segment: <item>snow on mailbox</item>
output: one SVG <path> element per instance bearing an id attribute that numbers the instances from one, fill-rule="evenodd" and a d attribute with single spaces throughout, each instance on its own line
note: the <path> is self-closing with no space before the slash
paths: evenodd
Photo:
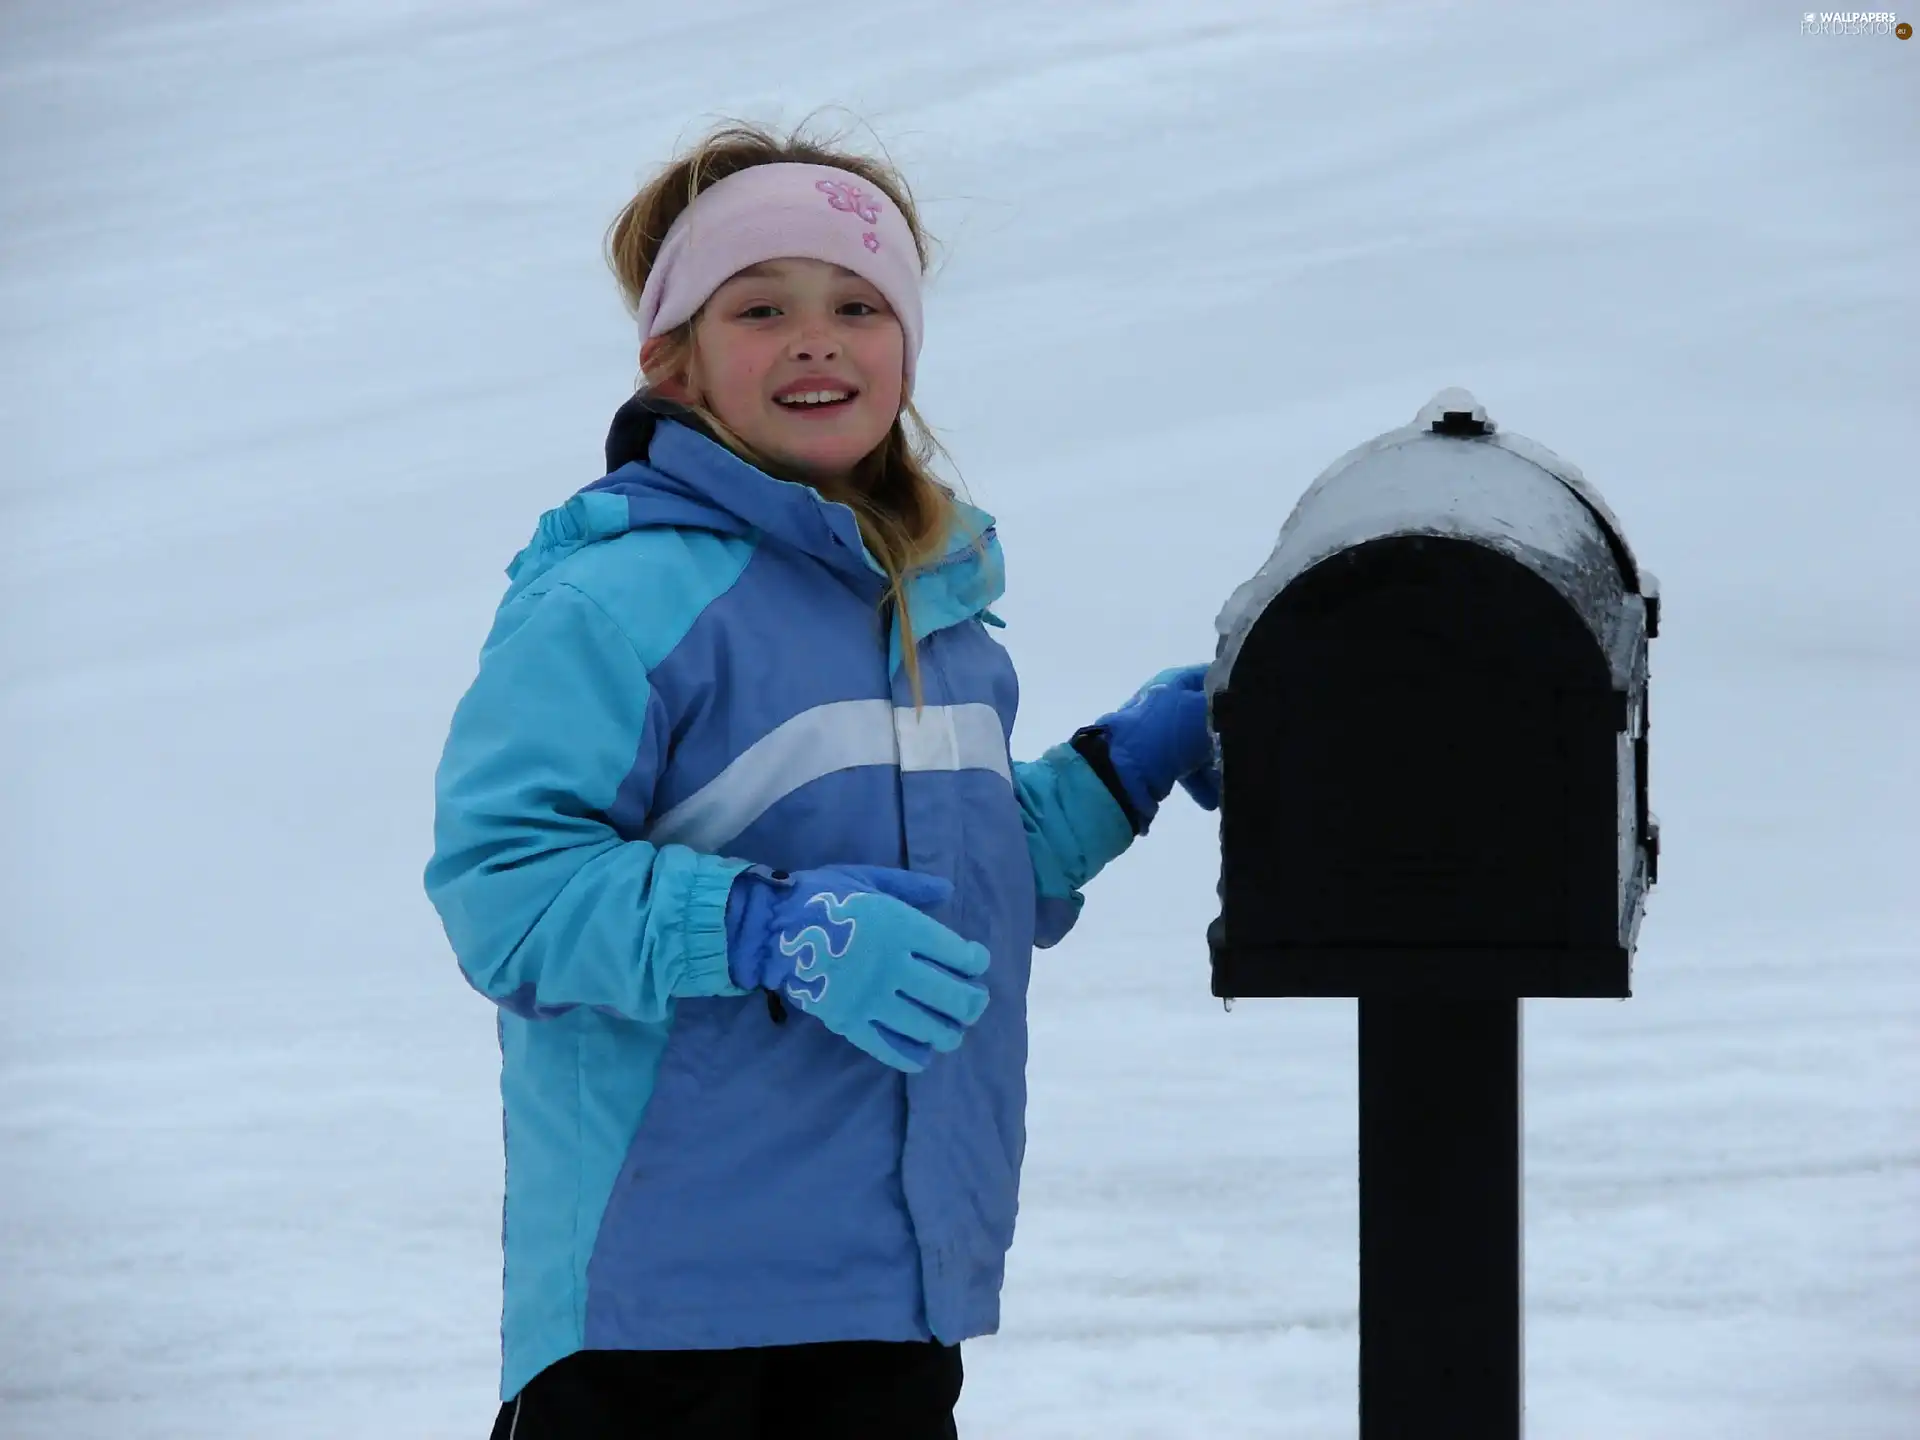
<path id="1" fill-rule="evenodd" d="M 1269 560 L 1224 606 L 1208 688 L 1223 777 L 1221 915 L 1210 930 L 1216 996 L 1465 994 L 1623 997 L 1629 993 L 1632 949 L 1658 855 L 1657 827 L 1647 808 L 1648 643 L 1658 628 L 1657 586 L 1638 565 L 1612 512 L 1574 466 L 1523 438 L 1501 432 L 1469 393 L 1444 390 L 1408 424 L 1360 446 L 1329 467 L 1298 502 Z"/>

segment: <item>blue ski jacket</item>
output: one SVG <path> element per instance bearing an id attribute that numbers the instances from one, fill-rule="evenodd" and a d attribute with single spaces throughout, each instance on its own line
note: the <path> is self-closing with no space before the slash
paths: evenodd
<path id="1" fill-rule="evenodd" d="M 458 704 L 436 778 L 437 819 L 425 883 L 466 978 L 499 1007 L 506 1159 L 502 1400 L 577 1349 L 727 1348 L 854 1339 L 959 1341 L 995 1330 L 1025 1134 L 1026 990 L 1033 946 L 1057 942 L 1079 914 L 1081 887 L 1132 840 L 1135 825 L 1095 759 L 1071 743 L 1019 764 L 1008 753 L 1019 692 L 1011 659 L 987 631 L 1004 576 L 991 518 L 968 506 L 944 559 L 911 577 L 907 595 L 925 694 L 916 710 L 901 663 L 901 629 L 882 618 L 885 578 L 864 547 L 850 509 L 744 463 L 684 414 L 642 397 L 623 409 L 635 456 L 545 516 L 517 559 L 470 688 Z M 787 1017 L 729 980 L 724 912 L 732 879 L 751 862 L 789 870 L 839 863 L 905 867 L 950 879 L 956 894 L 937 919 L 990 949 L 990 1006 L 959 1049 L 910 1077 L 885 1066 L 802 1014 Z"/>

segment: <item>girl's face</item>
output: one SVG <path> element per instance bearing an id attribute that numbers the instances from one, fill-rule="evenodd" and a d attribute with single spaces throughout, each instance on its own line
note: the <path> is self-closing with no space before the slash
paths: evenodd
<path id="1" fill-rule="evenodd" d="M 710 297 L 696 321 L 687 389 L 759 453 L 812 480 L 844 480 L 857 462 L 881 444 L 901 411 L 905 345 L 901 326 L 878 290 L 868 281 L 841 267 L 810 258 L 788 258 L 757 264 L 734 275 Z"/>

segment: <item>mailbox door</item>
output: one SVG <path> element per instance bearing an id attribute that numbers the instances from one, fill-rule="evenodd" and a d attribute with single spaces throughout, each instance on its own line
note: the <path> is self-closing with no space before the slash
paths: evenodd
<path id="1" fill-rule="evenodd" d="M 1622 708 L 1597 640 L 1554 587 L 1511 557 L 1460 539 L 1397 535 L 1355 547 L 1307 571 L 1274 600 L 1249 633 L 1216 709 L 1223 763 L 1223 912 L 1215 989 L 1236 995 L 1405 993 L 1625 994 L 1625 956 L 1620 942 L 1618 759 Z"/>

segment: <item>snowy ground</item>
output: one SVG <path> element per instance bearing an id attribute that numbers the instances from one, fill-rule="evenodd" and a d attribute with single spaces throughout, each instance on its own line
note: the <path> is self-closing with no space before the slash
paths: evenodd
<path id="1" fill-rule="evenodd" d="M 480 1436 L 495 1386 L 499 1151 L 491 1014 L 460 982 L 417 881 L 428 847 L 431 765 L 512 555 L 540 509 L 595 476 L 601 430 L 632 376 L 633 339 L 595 252 L 602 227 L 644 169 L 722 112 L 788 120 L 833 101 L 870 120 L 911 175 L 945 244 L 920 395 L 1010 549 L 1008 619 L 1028 698 L 1016 746 L 1032 754 L 1163 665 L 1209 652 L 1213 617 L 1322 464 L 1453 383 L 1587 469 L 1666 588 L 1652 734 L 1667 855 L 1629 1003 L 1537 1003 L 1529 1010 L 1529 1399 L 1535 1440 L 1863 1440 L 1920 1434 L 1920 592 L 1920 364 L 1920 42 L 1804 35 L 1788 6 L 1277 5 L 1258 0 L 654 5 L 444 0 L 12 0 L 0 9 L 0 802 L 15 834 L 0 872 L 0 1432 L 10 1437 Z M 1353 1008 L 1346 1002 L 1248 1002 L 1227 1017 L 1205 992 L 1214 838 L 1203 816 L 1177 811 L 1096 887 L 1080 931 L 1038 967 L 1029 1175 L 1001 1337 L 971 1346 L 963 1418 L 972 1437 L 1328 1437 L 1354 1433 Z"/>

